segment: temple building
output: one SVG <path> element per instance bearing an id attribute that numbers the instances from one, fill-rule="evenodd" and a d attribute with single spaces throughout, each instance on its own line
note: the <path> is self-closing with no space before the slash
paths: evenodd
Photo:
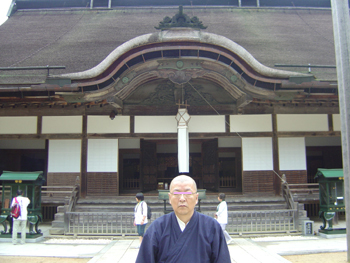
<path id="1" fill-rule="evenodd" d="M 205 6 L 195 1 L 172 1 L 166 5 L 159 1 L 125 1 L 105 0 L 61 1 L 15 0 L 10 8 L 9 18 L 0 28 L 0 169 L 11 171 L 44 171 L 47 185 L 62 185 L 73 184 L 79 175 L 82 198 L 90 196 L 117 196 L 140 191 L 151 193 L 158 189 L 166 189 L 172 178 L 179 173 L 179 159 L 184 156 L 183 163 L 200 188 L 213 192 L 280 195 L 281 179 L 284 174 L 289 183 L 312 183 L 318 168 L 342 168 L 340 120 L 331 9 L 328 1 L 317 1 L 320 6 L 314 6 L 314 1 L 294 1 L 297 6 L 288 6 L 286 1 L 230 1 L 211 1 Z"/>

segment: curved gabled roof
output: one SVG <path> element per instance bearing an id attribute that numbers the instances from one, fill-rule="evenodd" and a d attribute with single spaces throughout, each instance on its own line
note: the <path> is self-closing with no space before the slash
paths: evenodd
<path id="1" fill-rule="evenodd" d="M 254 71 L 262 76 L 274 78 L 288 78 L 292 76 L 309 76 L 312 74 L 305 74 L 301 73 L 276 69 L 265 66 L 258 61 L 244 48 L 226 37 L 189 28 L 173 28 L 175 29 L 166 30 L 155 33 L 145 34 L 132 39 L 124 43 L 111 52 L 103 61 L 96 66 L 88 70 L 82 72 L 63 74 L 59 76 L 70 78 L 74 80 L 95 78 L 99 75 L 103 74 L 114 62 L 128 52 L 134 49 L 140 49 L 140 47 L 159 43 L 165 43 L 161 46 L 172 46 L 175 44 L 181 45 L 181 43 L 197 43 L 198 48 L 200 44 L 207 44 L 214 47 L 226 49 L 232 53 L 246 64 Z"/>
<path id="2" fill-rule="evenodd" d="M 15 97 L 10 91 L 16 90 L 24 92 L 50 90 L 51 101 L 55 93 L 57 98 L 70 102 L 82 102 L 106 100 L 113 100 L 118 107 L 124 103 L 140 103 L 143 95 L 138 89 L 140 85 L 148 87 L 150 92 L 158 92 L 160 86 L 166 86 L 164 82 L 172 73 L 178 80 L 189 75 L 195 85 L 203 86 L 202 80 L 206 80 L 212 90 L 210 94 L 217 103 L 235 103 L 243 105 L 253 98 L 282 100 L 307 97 L 314 90 L 324 93 L 336 94 L 335 87 L 329 88 L 330 82 L 305 80 L 309 68 L 293 68 L 296 72 L 284 71 L 273 67 L 275 63 L 304 65 L 311 64 L 331 65 L 335 63 L 332 30 L 331 13 L 329 9 L 247 8 L 192 8 L 184 11 L 199 17 L 208 28 L 205 32 L 193 30 L 173 30 L 150 33 L 165 15 L 173 16 L 178 7 L 166 7 L 164 8 L 125 8 L 106 10 L 73 9 L 17 11 L 0 29 L 0 45 L 8 52 L 1 54 L 0 67 L 11 67 L 57 65 L 64 65 L 66 69 L 50 70 L 48 80 L 46 75 L 47 71 L 0 71 L 0 94 Z M 311 69 L 311 75 L 315 75 L 316 79 L 336 80 L 335 69 Z M 188 70 L 178 67 L 176 63 L 179 58 Z M 216 96 L 219 86 L 224 91 L 222 96 Z M 57 93 L 60 91 L 69 91 L 71 95 Z M 187 65 L 197 63 L 199 68 Z M 146 86 L 153 82 L 153 87 Z M 63 82 L 55 82 L 59 78 Z M 133 95 L 137 94 L 137 100 Z"/>
<path id="3" fill-rule="evenodd" d="M 282 82 L 289 82 L 290 78 L 306 79 L 300 82 L 307 82 L 313 79 L 312 75 L 270 68 L 263 65 L 241 46 L 222 36 L 189 28 L 174 28 L 155 33 L 139 36 L 124 43 L 113 51 L 99 64 L 91 69 L 81 72 L 58 75 L 51 78 L 69 78 L 85 95 L 82 100 L 87 101 L 94 101 L 108 98 L 113 101 L 115 96 L 118 101 L 123 101 L 144 85 L 162 79 L 169 79 L 177 85 L 185 85 L 191 80 L 204 79 L 225 90 L 232 96 L 231 104 L 247 94 L 252 98 L 271 99 L 283 99 L 273 91 L 282 89 Z M 208 94 L 214 92 L 207 89 Z M 217 88 L 214 93 L 219 93 Z"/>

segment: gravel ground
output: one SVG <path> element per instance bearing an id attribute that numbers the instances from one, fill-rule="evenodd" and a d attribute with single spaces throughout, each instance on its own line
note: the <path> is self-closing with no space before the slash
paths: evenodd
<path id="1" fill-rule="evenodd" d="M 346 263 L 347 253 L 345 252 L 336 252 L 334 253 L 322 253 L 318 254 L 300 255 L 285 256 L 283 257 L 293 263 Z M 80 258 L 66 258 L 44 257 L 21 257 L 5 256 L 1 256 L 0 261 L 2 263 L 14 263 L 12 262 L 21 263 L 84 263 L 88 262 L 91 258 L 78 259 Z"/>
<path id="2" fill-rule="evenodd" d="M 44 244 L 94 244 L 98 245 L 105 244 L 109 244 L 111 241 L 111 239 L 65 239 L 59 238 L 61 239 L 56 239 L 52 238 L 44 242 Z"/>
<path id="3" fill-rule="evenodd" d="M 346 263 L 347 261 L 347 252 L 337 252 L 333 253 L 322 253 L 318 254 L 300 255 L 282 256 L 286 259 L 293 263 Z"/>
<path id="4" fill-rule="evenodd" d="M 0 258 L 0 262 L 3 263 L 14 263 L 12 262 L 21 263 L 84 263 L 88 262 L 91 258 L 66 258 L 46 257 L 26 257 L 6 256 L 1 256 Z"/>

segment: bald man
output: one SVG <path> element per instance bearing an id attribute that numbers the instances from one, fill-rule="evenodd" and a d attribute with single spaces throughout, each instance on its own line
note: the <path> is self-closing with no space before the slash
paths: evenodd
<path id="1" fill-rule="evenodd" d="M 150 225 L 145 234 L 139 252 L 136 263 L 158 263 L 165 262 L 169 263 L 182 262 L 199 262 L 203 263 L 210 262 L 215 262 L 224 263 L 231 262 L 227 245 L 223 233 L 219 224 L 215 219 L 197 212 L 195 209 L 198 199 L 197 187 L 195 182 L 191 177 L 184 175 L 179 175 L 173 179 L 170 185 L 169 202 L 172 205 L 174 212 L 164 215 L 156 220 Z"/>

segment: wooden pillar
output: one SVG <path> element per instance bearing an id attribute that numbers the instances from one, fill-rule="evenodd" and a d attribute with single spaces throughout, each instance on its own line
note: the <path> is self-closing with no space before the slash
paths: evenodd
<path id="1" fill-rule="evenodd" d="M 349 7 L 348 0 L 331 0 L 333 25 L 333 30 L 336 58 L 336 63 L 338 82 L 338 92 L 341 123 L 342 153 L 343 151 L 343 167 L 345 200 L 350 200 L 350 180 L 349 176 L 350 170 L 350 108 L 350 52 L 349 54 L 350 46 L 350 28 Z M 350 202 L 345 202 L 346 216 L 346 228 L 350 230 L 350 217 L 348 214 L 350 210 Z M 350 231 L 347 231 L 347 262 L 350 262 Z"/>
<path id="2" fill-rule="evenodd" d="M 333 115 L 332 114 L 328 114 L 328 123 L 329 131 L 334 131 L 333 124 Z"/>
<path id="3" fill-rule="evenodd" d="M 87 193 L 87 116 L 85 115 L 83 115 L 83 124 L 82 135 L 81 154 L 81 169 L 80 188 L 80 196 L 84 198 L 86 197 Z"/>
<path id="4" fill-rule="evenodd" d="M 135 116 L 130 116 L 130 134 L 134 134 L 135 124 Z"/>
<path id="5" fill-rule="evenodd" d="M 45 185 L 48 185 L 48 180 L 47 176 L 48 172 L 48 165 L 49 149 L 49 141 L 47 138 L 45 141 L 45 165 L 44 169 L 45 181 L 46 179 Z"/>
<path id="6" fill-rule="evenodd" d="M 230 133 L 230 115 L 225 115 L 225 133 Z"/>
<path id="7" fill-rule="evenodd" d="M 274 171 L 278 174 L 280 174 L 279 167 L 279 151 L 278 144 L 277 125 L 277 118 L 276 114 L 272 114 L 273 135 L 272 139 L 273 151 L 273 167 Z M 281 180 L 274 172 L 273 186 L 275 194 L 276 195 L 280 195 L 281 187 Z"/>
<path id="8" fill-rule="evenodd" d="M 41 137 L 42 133 L 42 116 L 37 116 L 37 134 L 39 138 Z"/>

